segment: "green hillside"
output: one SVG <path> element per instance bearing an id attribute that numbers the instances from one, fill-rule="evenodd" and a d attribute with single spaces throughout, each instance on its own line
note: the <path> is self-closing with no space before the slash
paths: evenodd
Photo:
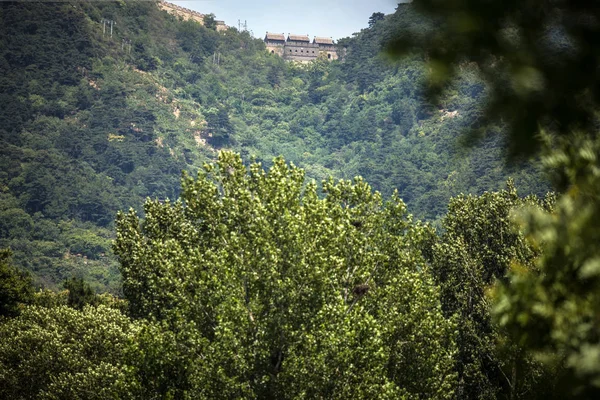
<path id="1" fill-rule="evenodd" d="M 398 6 L 393 15 L 373 14 L 362 31 L 338 42 L 339 60 L 318 59 L 308 64 L 288 63 L 266 51 L 263 41 L 233 28 L 218 32 L 213 15 L 206 27 L 163 12 L 155 1 L 0 2 L 0 399 L 511 399 L 600 399 L 600 120 L 600 8 L 587 2 L 496 2 L 415 0 Z M 545 193 L 551 180 L 555 192 Z"/>
<path id="2" fill-rule="evenodd" d="M 538 171 L 527 165 L 505 166 L 502 127 L 474 127 L 489 135 L 469 151 L 456 138 L 476 122 L 485 85 L 467 64 L 462 77 L 435 108 L 423 99 L 421 83 L 424 78 L 423 60 L 418 56 L 392 63 L 381 52 L 382 43 L 398 24 L 416 23 L 410 9 L 401 5 L 393 16 L 373 15 L 366 29 L 339 42 L 346 55 L 342 61 L 319 60 L 307 65 L 288 63 L 265 51 L 263 42 L 233 28 L 219 33 L 191 21 L 183 21 L 162 11 L 152 2 L 110 2 L 2 3 L 0 7 L 0 155 L 0 247 L 11 247 L 16 264 L 34 274 L 37 283 L 53 289 L 70 276 L 84 277 L 96 290 L 119 292 L 120 280 L 111 250 L 116 212 L 131 207 L 139 211 L 144 198 L 177 199 L 181 170 L 196 171 L 205 161 L 213 159 L 221 148 L 239 151 L 246 163 L 256 159 L 267 166 L 279 155 L 301 167 L 318 182 L 330 176 L 349 179 L 361 175 L 385 196 L 397 189 L 413 215 L 433 221 L 444 215 L 450 197 L 459 193 L 476 193 L 500 188 L 511 175 L 522 193 L 544 194 L 548 187 Z M 103 21 L 114 21 L 112 35 Z"/>

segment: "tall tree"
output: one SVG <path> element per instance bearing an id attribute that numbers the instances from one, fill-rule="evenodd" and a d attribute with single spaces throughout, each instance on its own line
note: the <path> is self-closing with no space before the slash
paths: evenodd
<path id="1" fill-rule="evenodd" d="M 557 181 L 568 185 L 568 191 L 558 199 L 554 213 L 550 214 L 534 210 L 522 210 L 516 217 L 531 246 L 542 250 L 542 256 L 536 262 L 536 273 L 522 267 L 521 263 L 516 264 L 509 283 L 500 287 L 496 311 L 499 322 L 513 333 L 518 340 L 532 350 L 537 356 L 551 364 L 563 366 L 565 370 L 557 387 L 561 395 L 582 398 L 594 398 L 600 395 L 600 258 L 600 230 L 597 225 L 600 218 L 600 163 L 598 159 L 600 152 L 600 140 L 593 141 L 581 135 L 569 138 L 569 143 L 550 153 L 543 159 L 555 173 Z"/>
<path id="2" fill-rule="evenodd" d="M 134 315 L 166 323 L 188 347 L 190 393 L 196 397 L 357 398 L 452 398 L 456 382 L 453 370 L 454 322 L 443 317 L 436 288 L 421 252 L 433 235 L 430 229 L 412 221 L 403 203 L 395 196 L 385 203 L 363 180 L 324 183 L 325 198 L 318 199 L 316 183 L 304 183 L 304 171 L 277 158 L 268 173 L 258 163 L 246 168 L 237 154 L 221 152 L 217 164 L 207 164 L 196 180 L 184 175 L 182 199 L 174 203 L 149 200 L 145 206 L 145 219 L 142 223 L 133 211 L 118 216 L 115 252 L 121 260 L 124 292 Z"/>
<path id="3" fill-rule="evenodd" d="M 553 386 L 548 384 L 553 376 L 507 338 L 506 331 L 494 323 L 492 316 L 492 300 L 490 292 L 496 280 L 507 282 L 511 263 L 519 262 L 528 270 L 534 269 L 534 261 L 539 254 L 539 250 L 531 246 L 517 229 L 510 216 L 514 209 L 528 206 L 542 211 L 551 209 L 553 203 L 551 195 L 543 202 L 532 196 L 524 199 L 519 197 L 513 183 L 509 181 L 506 189 L 498 192 L 487 192 L 479 196 L 458 196 L 450 201 L 447 214 L 442 221 L 443 234 L 439 243 L 434 246 L 433 271 L 440 286 L 442 305 L 447 317 L 454 316 L 458 319 L 457 356 L 456 366 L 459 380 L 458 397 L 475 399 L 520 398 L 547 397 L 553 392 Z"/>
<path id="4" fill-rule="evenodd" d="M 559 386 L 568 396 L 597 397 L 600 392 L 600 278 L 598 263 L 600 256 L 598 219 L 600 214 L 600 183 L 597 129 L 597 114 L 600 98 L 599 74 L 600 4 L 596 1 L 505 1 L 501 2 L 416 0 L 410 5 L 400 5 L 399 11 L 407 14 L 417 11 L 426 25 L 417 31 L 414 24 L 400 27 L 390 46 L 391 52 L 404 53 L 413 51 L 425 53 L 430 61 L 430 94 L 438 94 L 467 62 L 475 62 L 490 88 L 484 121 L 504 121 L 510 129 L 510 148 L 513 155 L 529 155 L 540 150 L 558 188 L 562 193 L 552 214 L 533 209 L 521 212 L 517 217 L 532 247 L 541 249 L 543 255 L 535 261 L 536 269 L 520 268 L 518 259 L 509 280 L 500 287 L 496 309 L 500 324 L 510 329 L 517 339 L 548 362 L 563 366 L 567 377 Z"/>
<path id="5" fill-rule="evenodd" d="M 18 314 L 21 306 L 32 301 L 33 297 L 33 290 L 31 278 L 27 273 L 19 270 L 11 265 L 11 260 L 12 252 L 8 249 L 0 249 L 0 318 L 14 316 Z"/>
<path id="6" fill-rule="evenodd" d="M 30 306 L 25 309 L 21 315 L 0 325 L 0 397 L 8 399 L 32 399 L 36 398 L 53 399 L 76 398 L 96 399 L 107 398 L 132 398 L 140 393 L 139 383 L 135 376 L 135 371 L 126 360 L 126 353 L 130 345 L 130 340 L 138 334 L 142 324 L 132 322 L 118 311 L 102 306 L 98 308 L 87 307 L 82 311 L 63 306 L 49 308 Z"/>
<path id="7" fill-rule="evenodd" d="M 63 283 L 63 287 L 68 290 L 68 297 L 67 304 L 72 307 L 81 310 L 86 305 L 92 305 L 96 303 L 96 295 L 90 285 L 86 282 L 80 277 L 78 278 L 74 277 L 69 280 L 67 280 Z"/>

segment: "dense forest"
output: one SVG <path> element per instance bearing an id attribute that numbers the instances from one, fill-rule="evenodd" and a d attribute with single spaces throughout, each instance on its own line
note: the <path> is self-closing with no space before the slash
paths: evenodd
<path id="1" fill-rule="evenodd" d="M 233 28 L 221 31 L 170 15 L 151 1 L 63 2 L 0 2 L 0 398 L 45 399 L 98 398 L 344 398 L 468 399 L 594 398 L 600 390 L 600 332 L 599 179 L 597 127 L 597 59 L 593 43 L 600 34 L 598 11 L 560 1 L 540 7 L 512 2 L 483 8 L 471 2 L 416 0 L 411 4 L 399 4 L 394 15 L 372 14 L 361 31 L 338 41 L 339 60 L 292 64 L 266 51 L 263 41 Z"/>
<path id="2" fill-rule="evenodd" d="M 550 187 L 535 167 L 503 163 L 503 135 L 492 135 L 467 152 L 456 139 L 480 111 L 478 102 L 486 86 L 472 68 L 449 91 L 440 107 L 432 107 L 422 95 L 423 57 L 415 56 L 400 62 L 389 62 L 381 53 L 382 42 L 393 32 L 394 26 L 412 18 L 404 9 L 384 18 L 376 13 L 365 30 L 339 43 L 346 49 L 345 61 L 332 63 L 322 60 L 306 65 L 290 64 L 266 52 L 262 41 L 234 29 L 219 33 L 191 21 L 181 21 L 161 10 L 152 2 L 132 2 L 3 4 L 0 67 L 2 181 L 0 247 L 11 247 L 16 265 L 32 272 L 38 284 L 57 289 L 64 280 L 74 276 L 85 278 L 97 290 L 119 293 L 121 283 L 111 248 L 116 212 L 131 207 L 139 211 L 145 198 L 177 199 L 182 169 L 194 173 L 221 148 L 239 152 L 246 163 L 257 160 L 268 166 L 277 155 L 305 169 L 308 176 L 319 182 L 328 177 L 350 179 L 360 175 L 385 196 L 396 190 L 414 215 L 434 222 L 444 215 L 449 198 L 460 193 L 480 193 L 501 188 L 509 175 L 523 193 L 544 194 Z M 115 20 L 114 33 L 105 32 L 104 20 Z M 499 134 L 502 126 L 485 128 Z"/>

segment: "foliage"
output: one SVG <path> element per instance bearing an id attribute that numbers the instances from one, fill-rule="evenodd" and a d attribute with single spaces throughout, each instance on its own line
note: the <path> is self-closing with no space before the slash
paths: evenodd
<path id="1" fill-rule="evenodd" d="M 532 269 L 522 260 L 516 259 L 509 278 L 497 289 L 496 312 L 500 324 L 514 334 L 519 344 L 538 356 L 548 364 L 562 370 L 556 385 L 561 396 L 597 397 L 600 388 L 599 365 L 598 285 L 597 281 L 599 193 L 597 151 L 598 51 L 596 44 L 600 29 L 597 3 L 576 1 L 516 2 L 480 2 L 416 0 L 410 7 L 401 6 L 406 12 L 419 11 L 429 26 L 417 32 L 414 26 L 401 27 L 391 45 L 392 50 L 414 50 L 429 56 L 432 94 L 439 93 L 465 62 L 474 61 L 490 89 L 483 120 L 502 120 L 510 126 L 509 142 L 512 155 L 528 155 L 540 150 L 545 154 L 544 161 L 562 195 L 558 198 L 554 212 L 550 213 L 535 208 L 515 213 L 530 247 L 541 252 Z"/>
<path id="2" fill-rule="evenodd" d="M 0 3 L 0 247 L 11 247 L 18 270 L 8 262 L 9 251 L 0 252 L 0 308 L 5 317 L 0 324 L 0 398 L 467 398 L 594 397 L 600 389 L 598 307 L 598 142 L 595 137 L 597 8 L 585 9 L 583 2 L 473 2 L 416 0 L 412 5 L 399 5 L 394 15 L 373 14 L 364 30 L 339 42 L 341 61 L 294 64 L 266 52 L 262 42 L 234 29 L 216 33 L 215 17 L 209 14 L 205 26 L 168 15 L 151 2 Z M 525 193 L 544 193 L 548 186 L 536 164 L 504 164 L 507 146 L 513 155 L 531 154 L 547 138 L 545 163 L 562 195 L 557 202 L 518 197 L 513 185 L 494 193 L 510 174 Z M 125 301 L 97 291 L 121 292 L 120 277 L 111 248 L 114 214 L 131 206 L 131 212 L 118 215 L 115 251 L 120 260 Z M 387 41 L 395 50 L 421 50 L 393 64 L 380 51 Z M 466 129 L 484 137 L 467 153 L 455 139 Z M 32 271 L 36 284 L 53 288 L 65 281 L 65 292 L 32 291 L 31 280 L 20 269 Z M 435 221 L 441 235 L 411 218 L 400 195 L 416 215 Z M 322 187 L 304 181 L 304 170 L 285 163 L 279 154 L 304 168 L 309 178 L 325 179 Z M 244 158 L 223 150 L 216 164 L 205 164 L 221 148 L 238 150 Z M 572 134 L 573 127 L 590 130 L 588 134 Z M 182 190 L 176 177 L 185 169 Z M 535 134 L 540 126 L 553 136 Z M 117 24 L 105 31 L 107 19 Z"/>
<path id="3" fill-rule="evenodd" d="M 85 282 L 82 278 L 76 278 L 74 277 L 69 280 L 66 280 L 63 285 L 66 290 L 68 290 L 68 294 L 67 305 L 74 308 L 82 310 L 85 305 L 94 305 L 96 302 L 96 298 L 95 294 L 90 285 Z"/>
<path id="4" fill-rule="evenodd" d="M 144 220 L 141 224 L 134 211 L 118 216 L 115 252 L 121 260 L 124 292 L 129 301 L 132 315 L 166 323 L 188 350 L 186 365 L 192 398 L 248 397 L 415 398 L 451 398 L 455 385 L 452 359 L 454 352 L 454 324 L 442 316 L 437 293 L 421 251 L 434 235 L 428 227 L 411 221 L 404 204 L 395 196 L 385 203 L 364 181 L 324 181 L 325 198 L 319 200 L 315 183 L 304 184 L 304 171 L 277 158 L 268 173 L 257 163 L 245 168 L 238 154 L 220 152 L 218 164 L 207 164 L 196 180 L 184 175 L 181 202 L 147 201 Z"/>
<path id="5" fill-rule="evenodd" d="M 40 398 L 47 399 L 80 398 L 98 399 L 109 398 L 132 398 L 139 390 L 139 385 L 135 377 L 133 368 L 125 363 L 127 350 L 130 342 L 141 330 L 140 324 L 133 322 L 115 310 L 101 306 L 97 308 L 85 307 L 81 312 L 65 306 L 49 308 L 31 306 L 24 309 L 21 315 L 0 325 L 0 335 L 3 339 L 0 343 L 0 398 L 25 399 Z"/>
<path id="6" fill-rule="evenodd" d="M 0 249 L 0 318 L 14 316 L 18 314 L 21 306 L 31 302 L 33 298 L 33 291 L 31 285 L 31 279 L 28 273 L 20 271 L 11 265 L 11 252 L 7 249 Z"/>
<path id="7" fill-rule="evenodd" d="M 459 383 L 458 393 L 460 398 L 543 398 L 553 394 L 552 373 L 543 369 L 540 364 L 525 355 L 516 342 L 512 343 L 507 334 L 492 321 L 492 303 L 489 293 L 496 281 L 506 282 L 511 263 L 519 262 L 527 271 L 535 271 L 534 262 L 539 255 L 540 249 L 529 246 L 510 218 L 512 210 L 528 207 L 542 212 L 549 211 L 554 204 L 551 196 L 542 201 L 532 196 L 524 199 L 519 197 L 513 183 L 509 181 L 505 190 L 491 193 L 487 192 L 480 196 L 459 196 L 451 200 L 447 214 L 442 221 L 443 234 L 439 243 L 435 245 L 433 253 L 433 271 L 440 288 L 441 301 L 446 315 L 458 317 L 457 364 Z"/>
<path id="8" fill-rule="evenodd" d="M 600 177 L 598 160 L 599 142 L 579 134 L 565 143 L 557 145 L 559 149 L 545 156 L 544 160 L 555 172 L 558 180 L 570 188 L 558 201 L 554 213 L 550 214 L 534 209 L 527 209 L 517 213 L 515 217 L 533 248 L 543 249 L 543 256 L 536 260 L 536 268 L 540 273 L 532 273 L 517 263 L 512 270 L 510 285 L 500 286 L 495 312 L 500 323 L 516 335 L 519 341 L 548 363 L 563 365 L 566 369 L 560 387 L 566 394 L 583 398 L 596 397 L 600 391 L 600 349 L 598 316 L 600 312 L 598 261 L 600 252 L 597 222 L 600 215 L 598 196 L 600 185 Z"/>
<path id="9" fill-rule="evenodd" d="M 306 169 L 308 176 L 319 181 L 330 176 L 348 179 L 361 175 L 386 197 L 397 190 L 417 218 L 441 219 L 452 195 L 498 189 L 510 174 L 524 192 L 542 194 L 548 189 L 538 170 L 530 165 L 505 167 L 502 162 L 504 145 L 501 127 L 488 128 L 499 135 L 482 143 L 469 155 L 454 144 L 459 131 L 476 123 L 486 85 L 471 67 L 437 108 L 428 104 L 418 83 L 423 80 L 424 59 L 415 56 L 395 66 L 380 55 L 383 41 L 395 32 L 396 25 L 411 22 L 401 8 L 390 17 L 375 13 L 368 21 L 369 28 L 339 42 L 344 61 L 319 60 L 307 65 L 290 64 L 265 51 L 263 42 L 233 28 L 219 32 L 161 11 L 152 1 L 119 2 L 31 3 L 3 2 L 0 7 L 0 147 L 0 246 L 12 248 L 16 266 L 31 271 L 36 284 L 56 289 L 70 276 L 83 276 L 95 290 L 119 293 L 119 278 L 114 257 L 108 249 L 117 210 L 133 207 L 139 211 L 145 198 L 173 199 L 179 196 L 178 174 L 183 170 L 194 173 L 222 147 L 239 151 L 247 162 L 254 157 L 267 166 L 280 155 Z M 114 21 L 111 34 L 106 21 Z"/>
<path id="10" fill-rule="evenodd" d="M 558 0 L 537 2 L 509 1 L 500 2 L 415 0 L 409 5 L 398 6 L 423 23 L 399 25 L 394 38 L 388 45 L 392 53 L 416 52 L 426 54 L 430 68 L 431 93 L 439 93 L 460 70 L 460 66 L 469 62 L 475 62 L 490 89 L 483 121 L 502 119 L 509 126 L 510 150 L 513 155 L 529 155 L 543 147 L 537 134 L 540 127 L 562 136 L 569 136 L 575 130 L 595 131 L 600 89 L 596 83 L 598 76 L 598 47 L 594 46 L 600 34 L 600 9 L 595 2 Z"/>
<path id="11" fill-rule="evenodd" d="M 215 15 L 211 13 L 212 14 L 207 14 L 204 18 L 204 25 L 207 29 L 216 30 L 217 26 L 216 20 L 215 19 Z"/>

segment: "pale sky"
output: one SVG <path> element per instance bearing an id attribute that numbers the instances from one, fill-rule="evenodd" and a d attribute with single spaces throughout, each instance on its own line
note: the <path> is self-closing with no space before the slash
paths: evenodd
<path id="1" fill-rule="evenodd" d="M 308 34 L 311 39 L 315 36 L 332 37 L 336 39 L 350 36 L 368 26 L 368 19 L 374 12 L 393 13 L 398 3 L 406 0 L 291 0 L 195 0 L 177 1 L 173 0 L 169 2 L 205 14 L 214 13 L 217 20 L 223 20 L 229 26 L 238 27 L 238 19 L 247 21 L 248 30 L 252 31 L 255 37 L 263 38 L 266 32 L 283 33 Z"/>

